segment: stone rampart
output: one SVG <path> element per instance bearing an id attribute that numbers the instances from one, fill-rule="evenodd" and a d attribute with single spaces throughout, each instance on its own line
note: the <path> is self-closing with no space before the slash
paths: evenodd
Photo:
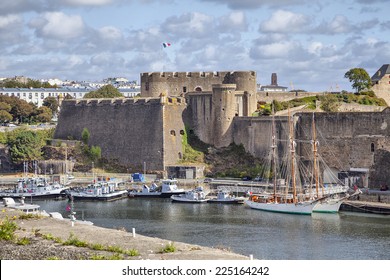
<path id="1" fill-rule="evenodd" d="M 163 170 L 164 162 L 169 163 L 175 162 L 181 151 L 180 141 L 168 141 L 171 130 L 179 131 L 176 135 L 180 135 L 180 131 L 184 126 L 181 115 L 185 107 L 183 100 L 168 100 L 164 102 L 159 98 L 136 98 L 134 99 L 90 99 L 77 101 L 71 100 L 63 102 L 56 131 L 55 138 L 66 139 L 81 139 L 81 135 L 84 128 L 88 129 L 90 133 L 89 145 L 96 145 L 102 148 L 102 156 L 111 159 L 116 159 L 120 163 L 134 171 L 142 171 L 145 163 L 147 170 Z"/>

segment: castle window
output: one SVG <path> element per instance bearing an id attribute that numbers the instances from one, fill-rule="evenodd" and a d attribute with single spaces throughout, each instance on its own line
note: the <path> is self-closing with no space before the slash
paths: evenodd
<path id="1" fill-rule="evenodd" d="M 375 152 L 375 147 L 374 143 L 371 143 L 371 152 Z"/>
<path id="2" fill-rule="evenodd" d="M 270 93 L 266 92 L 266 96 L 269 96 L 269 94 Z"/>
<path id="3" fill-rule="evenodd" d="M 172 136 L 176 136 L 176 134 L 174 130 L 171 130 L 170 133 Z"/>
<path id="4" fill-rule="evenodd" d="M 149 82 L 145 82 L 145 90 L 147 90 L 148 92 L 149 88 Z"/>
<path id="5" fill-rule="evenodd" d="M 183 135 L 184 135 L 184 130 L 180 130 L 180 134 Z"/>
<path id="6" fill-rule="evenodd" d="M 183 89 L 183 93 L 186 93 L 187 91 L 187 87 L 184 86 Z"/>
<path id="7" fill-rule="evenodd" d="M 202 92 L 202 88 L 200 87 L 196 87 L 195 90 L 197 92 Z"/>
<path id="8" fill-rule="evenodd" d="M 180 151 L 178 154 L 178 158 L 181 159 L 182 159 L 182 153 Z"/>

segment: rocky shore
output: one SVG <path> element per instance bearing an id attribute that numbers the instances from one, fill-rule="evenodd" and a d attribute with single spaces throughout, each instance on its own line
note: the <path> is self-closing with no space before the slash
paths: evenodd
<path id="1" fill-rule="evenodd" d="M 28 216 L 17 210 L 2 208 L 0 214 L 1 225 L 8 222 L 17 224 L 14 240 L 0 240 L 0 260 L 44 260 L 49 259 L 72 260 L 110 259 L 153 260 L 246 260 L 250 258 L 248 257 L 224 250 L 215 248 L 211 248 L 138 235 L 128 232 L 123 229 L 108 229 L 76 222 L 73 226 L 69 220 L 61 220 L 44 215 Z"/>

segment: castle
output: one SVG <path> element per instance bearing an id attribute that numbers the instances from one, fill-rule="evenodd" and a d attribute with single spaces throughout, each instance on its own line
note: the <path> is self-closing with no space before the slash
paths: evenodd
<path id="1" fill-rule="evenodd" d="M 233 143 L 243 145 L 248 152 L 257 157 L 265 157 L 269 149 L 271 117 L 251 117 L 257 106 L 256 71 L 235 71 L 233 72 L 159 72 L 141 74 L 141 97 L 130 99 L 107 99 L 67 100 L 63 102 L 55 135 L 59 139 L 80 139 L 83 128 L 90 130 L 90 144 L 101 146 L 103 157 L 115 159 L 130 170 L 141 170 L 145 164 L 147 171 L 165 171 L 168 166 L 178 165 L 183 155 L 182 139 L 185 132 L 194 133 L 204 142 L 217 147 L 223 147 Z M 390 125 L 390 109 L 381 112 L 349 113 L 316 113 L 319 128 L 338 156 L 336 161 L 332 156 L 330 151 L 324 151 L 331 168 L 341 171 L 364 169 L 370 170 L 371 182 L 378 183 L 389 183 Z M 305 136 L 310 129 L 312 114 L 299 113 L 295 115 L 296 124 L 302 129 L 297 131 L 297 136 Z M 286 133 L 286 117 L 278 117 L 278 137 L 282 138 L 281 134 Z M 305 157 L 303 144 L 297 149 L 301 156 Z"/>

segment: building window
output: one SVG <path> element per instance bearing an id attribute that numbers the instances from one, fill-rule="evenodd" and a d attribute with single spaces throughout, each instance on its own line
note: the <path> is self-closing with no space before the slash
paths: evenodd
<path id="1" fill-rule="evenodd" d="M 180 151 L 178 154 L 178 158 L 181 159 L 182 159 L 182 153 Z"/>
<path id="2" fill-rule="evenodd" d="M 184 132 L 184 130 L 180 130 L 180 134 L 182 135 L 186 134 Z"/>
<path id="3" fill-rule="evenodd" d="M 176 136 L 176 134 L 174 130 L 171 130 L 170 133 L 172 136 Z"/>
<path id="4" fill-rule="evenodd" d="M 371 152 L 375 152 L 375 147 L 374 143 L 371 143 Z"/>
<path id="5" fill-rule="evenodd" d="M 183 93 L 186 93 L 187 91 L 187 87 L 183 87 Z"/>
<path id="6" fill-rule="evenodd" d="M 148 92 L 149 88 L 149 82 L 145 82 L 145 90 L 147 90 Z"/>
<path id="7" fill-rule="evenodd" d="M 202 88 L 200 87 L 196 87 L 195 90 L 197 92 L 202 92 Z"/>

